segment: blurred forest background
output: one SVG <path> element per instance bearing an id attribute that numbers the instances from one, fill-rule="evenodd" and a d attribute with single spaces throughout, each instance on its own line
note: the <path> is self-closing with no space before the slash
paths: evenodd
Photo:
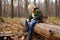
<path id="1" fill-rule="evenodd" d="M 25 16 L 29 15 L 28 10 L 27 8 L 28 4 L 33 4 L 38 7 L 39 7 L 40 11 L 45 15 L 49 17 L 47 18 L 45 23 L 49 24 L 58 25 L 60 26 L 60 0 L 0 0 L 0 33 L 5 34 L 13 34 L 14 35 L 13 38 L 15 40 L 20 40 L 24 37 L 26 36 L 23 36 L 22 32 L 23 33 L 24 26 L 23 28 L 20 23 L 20 22 L 24 20 L 25 18 L 23 17 L 27 17 Z M 33 34 L 32 37 L 33 35 L 32 40 L 34 39 L 35 40 L 36 39 L 37 40 L 38 37 L 42 40 L 46 38 L 42 36 L 41 38 L 39 35 Z M 20 36 L 22 33 L 22 37 L 20 37 Z M 20 19 L 20 17 L 21 17 L 21 18 Z M 60 39 L 59 38 L 59 40 L 60 40 Z"/>
<path id="2" fill-rule="evenodd" d="M 60 17 L 60 0 L 0 0 L 0 18 L 1 16 L 4 17 L 21 17 L 25 16 L 29 14 L 27 9 L 27 5 L 31 3 L 32 3 L 36 6 L 39 7 L 40 11 L 44 14 L 50 17 Z"/>

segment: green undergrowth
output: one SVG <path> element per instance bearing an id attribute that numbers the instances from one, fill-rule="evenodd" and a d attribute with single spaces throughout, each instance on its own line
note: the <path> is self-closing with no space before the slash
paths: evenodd
<path id="1" fill-rule="evenodd" d="M 60 18 L 58 17 L 48 17 L 47 20 L 54 21 L 60 21 Z"/>

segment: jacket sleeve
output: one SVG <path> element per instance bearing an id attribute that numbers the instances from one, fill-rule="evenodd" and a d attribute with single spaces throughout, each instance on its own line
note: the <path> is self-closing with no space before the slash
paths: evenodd
<path id="1" fill-rule="evenodd" d="M 33 18 L 31 14 L 29 17 L 29 21 L 31 21 L 32 17 Z"/>

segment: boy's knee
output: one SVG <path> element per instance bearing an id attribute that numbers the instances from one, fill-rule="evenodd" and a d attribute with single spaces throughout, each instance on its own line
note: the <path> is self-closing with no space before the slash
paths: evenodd
<path id="1" fill-rule="evenodd" d="M 29 24 L 32 25 L 33 25 L 37 22 L 35 21 L 33 21 Z"/>
<path id="2" fill-rule="evenodd" d="M 32 23 L 31 21 L 30 26 L 33 26 L 33 22 Z"/>

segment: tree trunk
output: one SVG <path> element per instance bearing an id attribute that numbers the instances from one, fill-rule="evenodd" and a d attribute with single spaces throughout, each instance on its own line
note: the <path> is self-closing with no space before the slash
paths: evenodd
<path id="1" fill-rule="evenodd" d="M 58 9 L 57 0 L 55 0 L 55 13 L 57 18 L 59 15 L 58 13 Z"/>
<path id="2" fill-rule="evenodd" d="M 6 13 L 5 10 L 5 6 L 6 2 L 5 4 L 6 0 L 4 0 L 4 18 L 6 16 L 5 13 Z"/>
<path id="3" fill-rule="evenodd" d="M 28 8 L 27 10 L 28 6 L 28 0 L 25 0 L 25 14 L 28 15 Z"/>
<path id="4" fill-rule="evenodd" d="M 14 15 L 14 11 L 13 0 L 11 0 L 11 16 L 13 19 Z"/>
<path id="5" fill-rule="evenodd" d="M 36 32 L 36 33 L 45 37 L 53 40 L 54 39 L 60 38 L 60 26 L 49 24 L 43 23 L 39 23 L 37 24 L 36 24 L 34 28 L 34 32 Z M 20 26 L 24 26 L 24 20 L 21 20 L 20 24 L 22 25 Z"/>
<path id="6" fill-rule="evenodd" d="M 59 18 L 60 16 L 60 0 L 59 1 Z"/>
<path id="7" fill-rule="evenodd" d="M 18 17 L 20 17 L 20 5 L 19 4 L 20 0 L 18 0 Z"/>
<path id="8" fill-rule="evenodd" d="M 0 18 L 2 15 L 2 0 L 0 0 Z"/>
<path id="9" fill-rule="evenodd" d="M 34 0 L 34 4 L 36 7 L 36 0 Z"/>
<path id="10" fill-rule="evenodd" d="M 49 0 L 45 0 L 45 11 L 46 9 L 45 13 L 48 17 L 49 9 Z"/>

